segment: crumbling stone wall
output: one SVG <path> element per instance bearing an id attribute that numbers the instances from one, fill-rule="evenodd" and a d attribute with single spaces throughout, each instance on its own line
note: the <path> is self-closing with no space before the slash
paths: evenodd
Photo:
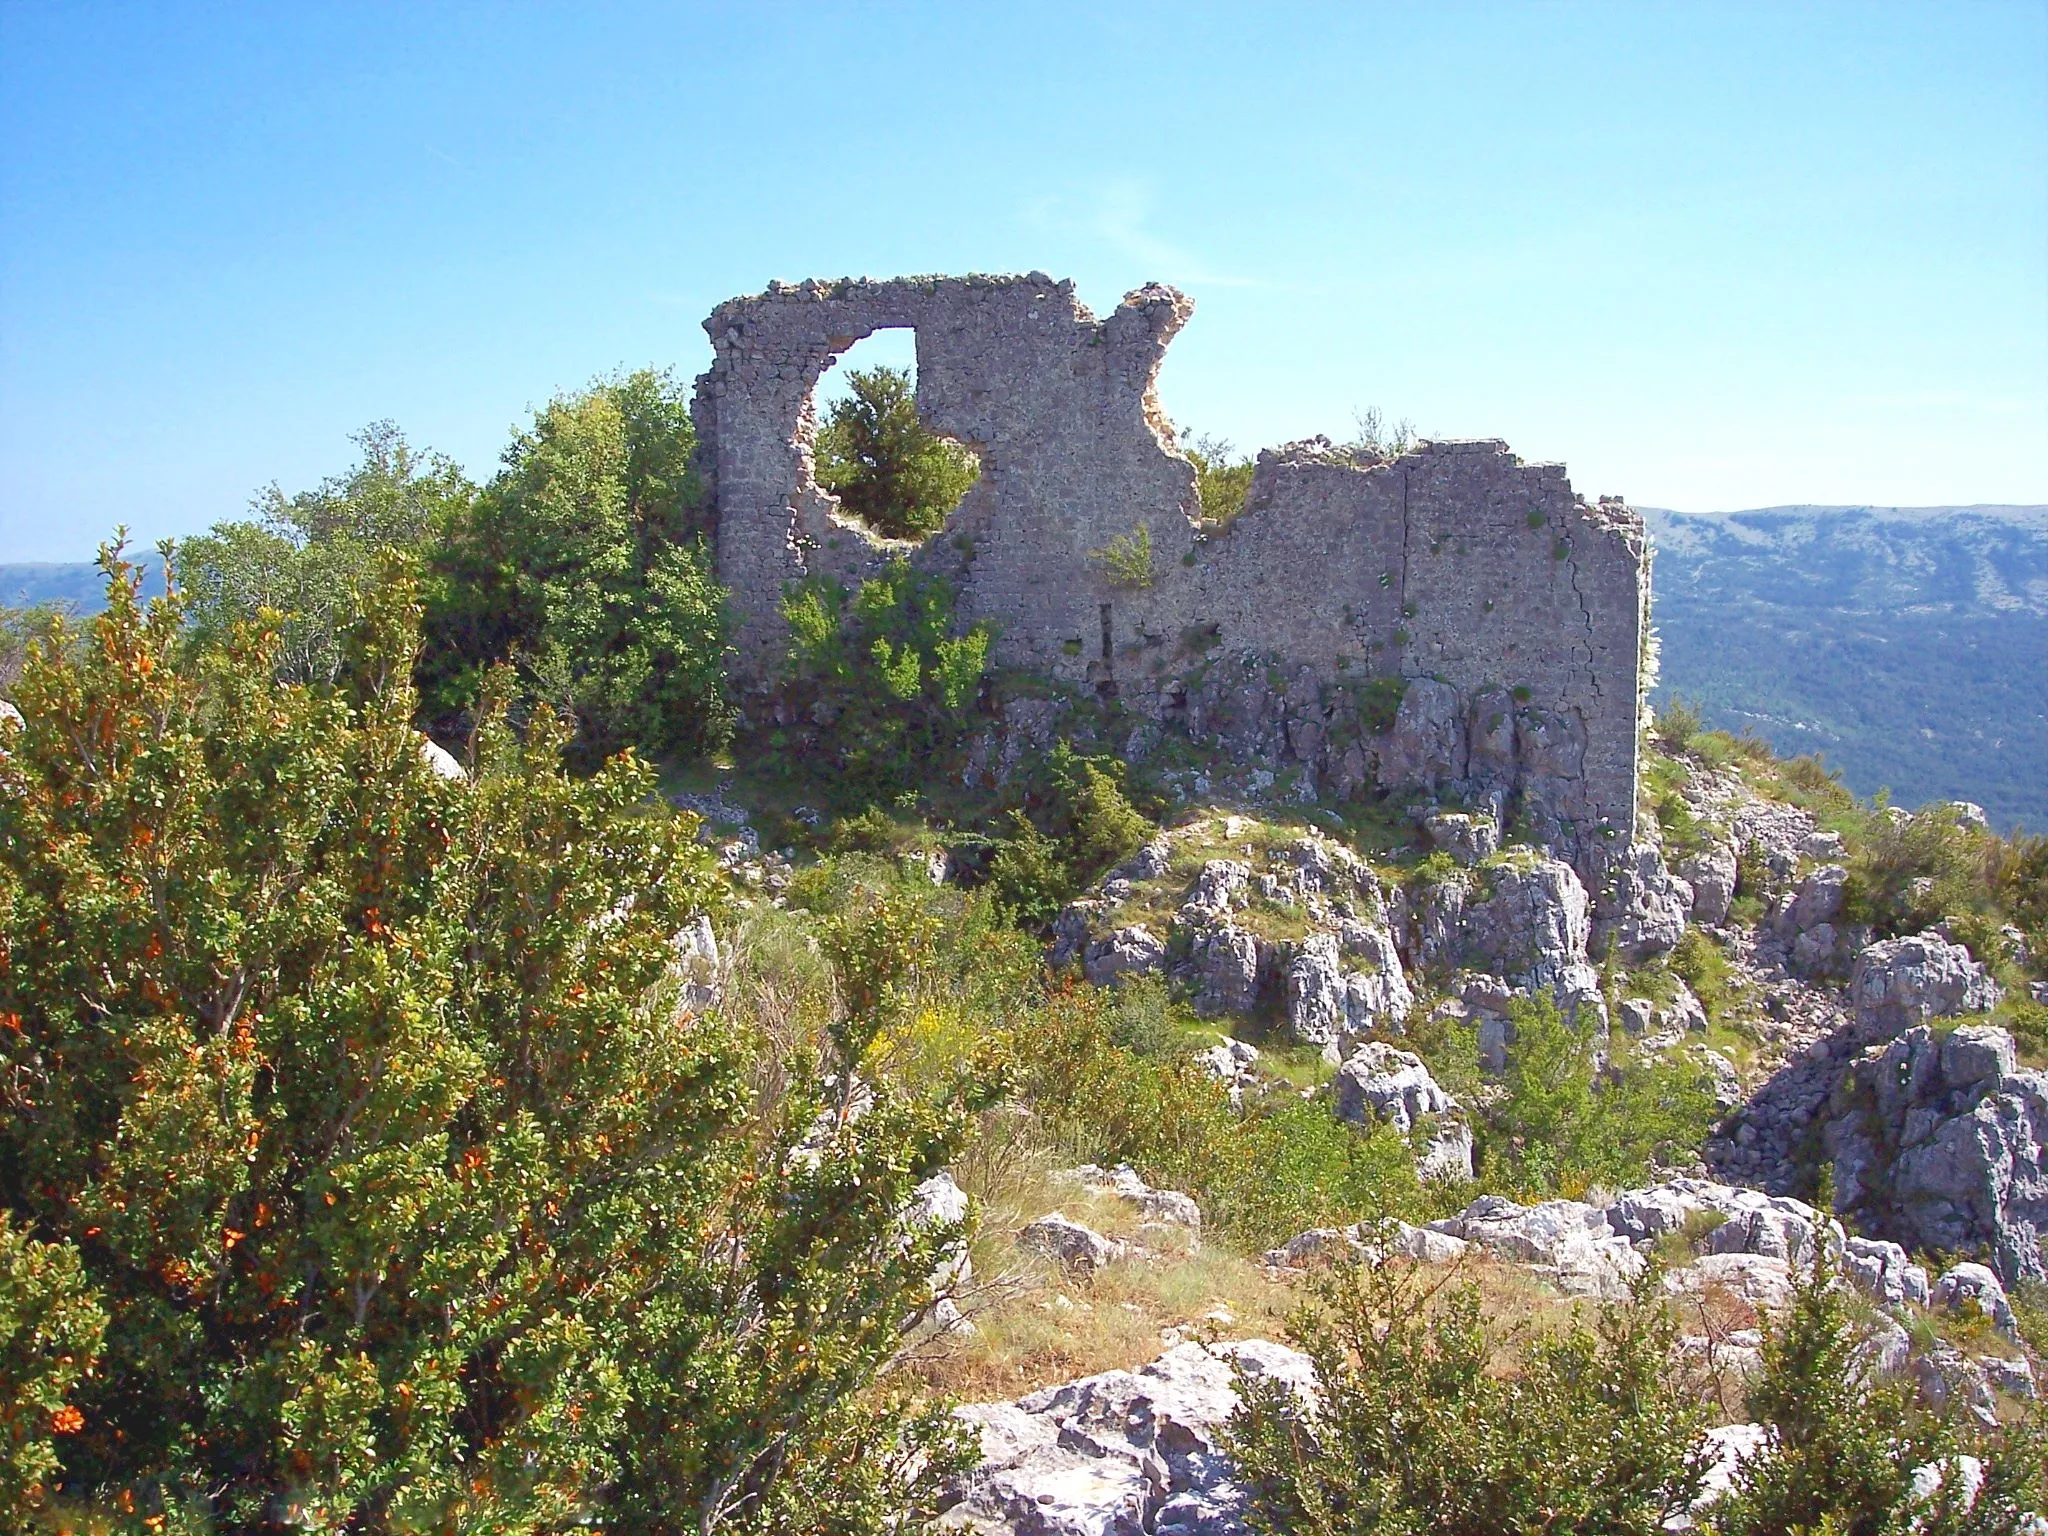
<path id="1" fill-rule="evenodd" d="M 734 594 L 742 675 L 771 680 L 787 639 L 778 603 L 789 582 L 818 574 L 852 585 L 899 555 L 955 581 L 962 618 L 994 626 L 996 661 L 1116 698 L 1141 716 L 1289 771 L 1302 798 L 1416 788 L 1519 809 L 1543 838 L 1582 862 L 1633 838 L 1640 656 L 1649 592 L 1642 521 L 1621 503 L 1577 499 L 1561 466 L 1522 464 L 1498 441 L 1428 443 L 1385 461 L 1315 441 L 1261 454 L 1245 511 L 1222 530 L 1202 530 L 1193 467 L 1177 452 L 1152 390 L 1167 345 L 1193 311 L 1185 295 L 1156 284 L 1136 291 L 1099 322 L 1064 281 L 1029 276 L 807 282 L 724 303 L 706 322 L 716 358 L 698 382 L 694 409 L 717 514 L 719 572 Z M 829 362 L 857 340 L 889 326 L 915 328 L 920 416 L 981 456 L 982 475 L 940 533 L 921 545 L 891 543 L 844 516 L 812 476 L 813 389 Z M 1145 585 L 1117 581 L 1094 553 L 1143 527 L 1151 540 L 1153 575 Z M 1357 684 L 1388 675 L 1410 680 L 1392 730 L 1361 716 Z"/>

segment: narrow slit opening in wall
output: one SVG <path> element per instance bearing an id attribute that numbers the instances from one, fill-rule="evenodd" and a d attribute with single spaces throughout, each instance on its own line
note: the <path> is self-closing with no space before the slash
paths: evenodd
<path id="1" fill-rule="evenodd" d="M 972 449 L 930 428 L 917 412 L 915 330 L 889 327 L 872 333 L 843 350 L 822 373 L 812 395 L 816 429 L 812 457 L 817 484 L 838 498 L 843 513 L 880 537 L 922 543 L 940 531 L 980 475 L 980 460 Z"/>

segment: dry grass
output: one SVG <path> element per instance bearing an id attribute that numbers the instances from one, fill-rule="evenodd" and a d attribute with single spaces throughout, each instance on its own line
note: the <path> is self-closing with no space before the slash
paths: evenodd
<path id="1" fill-rule="evenodd" d="M 1018 1250 L 1015 1235 L 1031 1221 L 1053 1209 L 1115 1240 L 1132 1241 L 1141 1222 L 1136 1209 L 1114 1195 L 1088 1191 L 1058 1171 L 1046 1150 L 1031 1143 L 1029 1120 L 1006 1116 L 989 1125 L 956 1172 L 981 1214 L 971 1250 L 975 1280 L 959 1302 L 976 1326 L 972 1334 L 926 1340 L 904 1364 L 928 1388 L 964 1401 L 1002 1400 L 1106 1370 L 1136 1368 L 1187 1339 L 1288 1338 L 1288 1322 L 1306 1299 L 1298 1276 L 1268 1269 L 1255 1257 L 1210 1240 L 1187 1252 L 1156 1251 L 1115 1261 L 1088 1277 Z M 1429 1281 L 1467 1282 L 1478 1285 L 1487 1313 L 1503 1331 L 1554 1326 L 1589 1304 L 1566 1297 L 1516 1266 L 1489 1260 L 1475 1252 L 1454 1269 L 1433 1271 Z"/>

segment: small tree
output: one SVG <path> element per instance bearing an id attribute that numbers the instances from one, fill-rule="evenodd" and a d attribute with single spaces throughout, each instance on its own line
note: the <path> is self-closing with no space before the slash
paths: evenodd
<path id="1" fill-rule="evenodd" d="M 2028 1512 L 2048 1502 L 2048 1449 L 2038 1422 L 2024 1423 L 1988 1450 L 1983 1486 L 1972 1499 L 1959 1476 L 1945 1476 L 1930 1498 L 1916 1492 L 1915 1472 L 1924 1468 L 1951 1468 L 1962 1446 L 1952 1425 L 1919 1410 L 1908 1382 L 1879 1373 L 1835 1257 L 1823 1241 L 1807 1274 L 1798 1278 L 1792 1306 L 1780 1319 L 1765 1322 L 1762 1374 L 1750 1394 L 1750 1414 L 1768 1430 L 1764 1449 L 1740 1465 L 1730 1494 L 1712 1508 L 1714 1536 L 1776 1536 L 1791 1531 L 1860 1536 L 2017 1536 L 2027 1529 Z M 1824 1185 L 1818 1206 L 1829 1209 L 1832 1191 Z"/>
<path id="2" fill-rule="evenodd" d="M 918 416 L 909 370 L 884 367 L 848 372 L 849 395 L 835 402 L 818 432 L 814 452 L 816 481 L 839 499 L 843 510 L 889 538 L 923 539 L 937 530 L 979 476 L 979 463 L 968 450 L 928 430 Z"/>
<path id="3" fill-rule="evenodd" d="M 383 550 L 421 551 L 470 505 L 476 490 L 449 459 L 412 449 L 394 423 L 374 423 L 355 436 L 362 459 L 348 474 L 328 479 L 317 489 L 288 497 L 274 484 L 257 496 L 249 519 L 221 523 L 177 548 L 173 560 L 197 643 L 221 643 L 235 625 L 252 621 L 266 608 L 278 615 L 278 668 L 287 681 L 333 683 L 342 671 L 342 637 L 362 616 Z"/>
<path id="4" fill-rule="evenodd" d="M 1188 431 L 1181 434 L 1180 450 L 1196 468 L 1202 522 L 1217 527 L 1228 525 L 1243 509 L 1256 465 L 1252 458 L 1237 455 L 1229 441 L 1220 437 Z"/>

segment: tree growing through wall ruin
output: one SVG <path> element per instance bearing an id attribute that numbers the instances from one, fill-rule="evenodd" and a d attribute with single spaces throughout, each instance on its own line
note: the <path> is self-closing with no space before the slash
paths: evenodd
<path id="1" fill-rule="evenodd" d="M 814 454 L 816 481 L 838 498 L 844 510 L 887 538 L 924 539 L 937 530 L 979 476 L 979 464 L 968 450 L 930 431 L 917 416 L 914 390 L 908 370 L 882 366 L 847 373 L 852 394 L 834 403 L 817 435 Z"/>

